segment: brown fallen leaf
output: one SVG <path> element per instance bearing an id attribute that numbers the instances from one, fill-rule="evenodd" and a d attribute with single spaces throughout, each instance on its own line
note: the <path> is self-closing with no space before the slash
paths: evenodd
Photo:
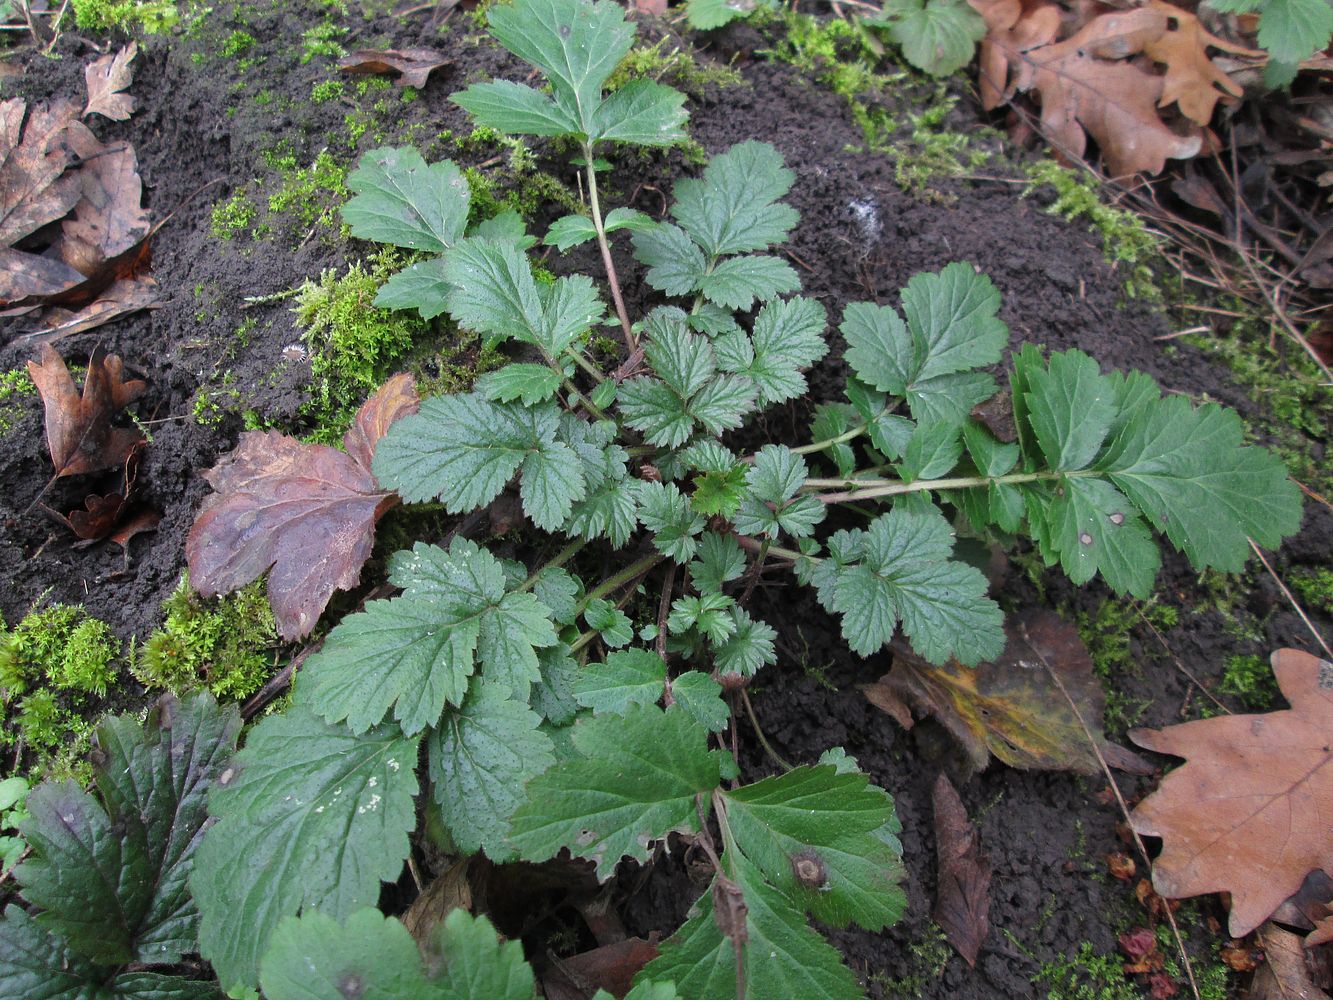
<path id="1" fill-rule="evenodd" d="M 1330 1000 L 1329 994 L 1317 986 L 1312 977 L 1300 936 L 1268 922 L 1257 935 L 1267 960 L 1256 970 L 1249 994 L 1250 1000 Z"/>
<path id="2" fill-rule="evenodd" d="M 85 80 L 88 93 L 88 100 L 82 113 L 84 119 L 92 114 L 99 114 L 109 119 L 119 121 L 127 120 L 134 111 L 136 104 L 135 98 L 122 92 L 132 83 L 133 75 L 131 64 L 138 54 L 137 42 L 132 42 L 118 52 L 102 57 L 85 67 Z"/>
<path id="3" fill-rule="evenodd" d="M 1022 54 L 1055 41 L 1061 29 L 1061 9 L 1049 0 L 969 0 L 969 4 L 982 16 L 988 27 L 988 33 L 981 43 L 979 51 L 979 86 L 983 107 L 987 110 L 993 110 L 1010 98 L 1009 83 L 1012 69 L 1020 63 Z"/>
<path id="4" fill-rule="evenodd" d="M 1121 933 L 1118 938 L 1119 947 L 1128 960 L 1122 966 L 1123 971 L 1129 974 L 1148 974 L 1162 970 L 1166 960 L 1159 950 L 1155 933 L 1148 927 L 1139 926 Z"/>
<path id="5" fill-rule="evenodd" d="M 0 305 L 27 304 L 34 307 L 48 300 L 69 293 L 85 280 L 81 273 L 58 259 L 19 251 L 9 247 L 0 248 Z"/>
<path id="6" fill-rule="evenodd" d="M 410 374 L 392 378 L 363 405 L 353 429 L 343 438 L 348 454 L 328 446 L 307 444 L 274 431 L 244 433 L 236 449 L 203 476 L 216 492 L 205 500 L 186 541 L 186 553 L 192 586 L 205 597 L 231 592 L 269 572 L 268 593 L 280 636 L 291 642 L 310 633 L 335 590 L 354 588 L 373 546 L 375 526 L 381 516 L 399 501 L 397 495 L 380 487 L 363 457 L 369 457 L 388 422 L 377 412 L 401 415 L 416 411 L 417 393 Z"/>
<path id="7" fill-rule="evenodd" d="M 35 109 L 29 116 L 25 100 L 17 98 L 0 103 L 0 246 L 8 247 L 46 225 L 66 215 L 81 197 L 80 181 L 76 175 L 64 173 L 71 160 L 71 153 L 61 142 L 68 124 L 76 118 L 77 108 L 72 102 L 58 101 L 48 110 Z M 0 300 L 20 297 L 6 293 L 0 282 Z"/>
<path id="8" fill-rule="evenodd" d="M 137 429 L 113 427 L 111 419 L 142 394 L 147 386 L 140 380 L 124 381 L 122 359 L 95 350 L 89 361 L 81 397 L 77 391 L 63 359 L 51 345 L 43 344 L 39 362 L 28 361 L 28 371 L 43 401 L 48 450 L 55 468 L 55 478 L 92 472 L 123 465 L 132 451 L 144 438 Z"/>
<path id="9" fill-rule="evenodd" d="M 1162 33 L 1146 43 L 1143 50 L 1151 59 L 1166 66 L 1162 95 L 1159 99 L 1159 108 L 1177 103 L 1182 113 L 1200 125 L 1208 125 L 1219 99 L 1233 105 L 1243 94 L 1243 88 L 1217 66 L 1208 56 L 1207 49 L 1213 47 L 1233 54 L 1261 58 L 1265 53 L 1234 45 L 1206 30 L 1194 14 L 1160 0 L 1150 0 L 1149 8 L 1159 13 L 1163 21 Z"/>
<path id="10" fill-rule="evenodd" d="M 62 235 L 57 247 L 61 259 L 88 278 L 98 274 L 109 261 L 117 260 L 134 248 L 142 245 L 150 233 L 149 213 L 141 205 L 142 185 L 137 169 L 137 158 L 132 146 L 107 147 L 98 142 L 83 125 L 76 123 L 67 132 L 67 139 L 85 161 L 80 169 L 81 197 L 74 209 L 74 218 L 62 222 Z M 123 277 L 127 271 L 121 271 L 113 277 Z"/>
<path id="11" fill-rule="evenodd" d="M 1239 939 L 1259 925 L 1299 888 L 1310 871 L 1333 866 L 1333 827 L 1328 823 L 1329 803 L 1333 801 L 1333 664 L 1297 649 L 1275 651 L 1271 661 L 1279 686 L 1291 709 L 1260 715 L 1233 715 L 1189 722 L 1159 730 L 1136 730 L 1130 736 L 1142 747 L 1188 760 L 1165 777 L 1158 790 L 1138 805 L 1130 818 L 1136 833 L 1163 838 L 1163 849 L 1153 868 L 1153 886 L 1165 897 L 1180 898 L 1221 891 L 1231 892 L 1230 934 Z"/>
<path id="12" fill-rule="evenodd" d="M 969 668 L 952 661 L 940 667 L 917 657 L 903 642 L 893 642 L 894 665 L 882 682 L 924 714 L 933 715 L 960 742 L 978 771 L 987 765 L 992 754 L 1010 766 L 1026 769 L 1071 770 L 1091 774 L 1101 772 L 1097 757 L 1067 699 L 1052 681 L 1042 660 L 1054 669 L 1088 725 L 1098 737 L 1105 698 L 1076 628 L 1048 610 L 1029 610 L 1006 624 L 1007 644 L 1000 658 Z M 1101 747 L 1116 766 L 1132 764 L 1133 755 L 1101 740 Z"/>
<path id="13" fill-rule="evenodd" d="M 631 989 L 633 979 L 642 968 L 658 954 L 657 933 L 653 932 L 647 940 L 636 937 L 598 947 L 556 962 L 542 977 L 542 986 L 546 1000 L 590 1000 L 600 988 L 617 997 L 622 997 Z"/>
<path id="14" fill-rule="evenodd" d="M 988 932 L 989 888 L 992 872 L 989 859 L 980 849 L 978 832 L 967 816 L 964 805 L 947 776 L 941 774 L 935 782 L 932 798 L 938 861 L 938 890 L 932 916 L 959 954 L 973 967 Z"/>
<path id="15" fill-rule="evenodd" d="M 473 903 L 469 874 L 472 858 L 464 857 L 434 879 L 409 907 L 402 919 L 404 926 L 421 947 L 428 948 L 434 940 L 436 927 L 455 909 L 463 909 L 471 912 Z"/>
<path id="16" fill-rule="evenodd" d="M 150 274 L 143 274 L 132 278 L 122 279 L 115 282 L 91 303 L 76 312 L 52 306 L 42 317 L 43 325 L 31 330 L 25 331 L 13 339 L 14 343 L 34 342 L 52 343 L 65 337 L 96 328 L 121 316 L 142 310 L 160 308 L 158 284 Z"/>
<path id="17" fill-rule="evenodd" d="M 380 74 L 399 73 L 397 85 L 423 89 L 431 72 L 449 64 L 453 61 L 438 50 L 421 47 L 403 49 L 376 50 L 366 49 L 356 50 L 339 60 L 338 68 L 346 72 Z"/>

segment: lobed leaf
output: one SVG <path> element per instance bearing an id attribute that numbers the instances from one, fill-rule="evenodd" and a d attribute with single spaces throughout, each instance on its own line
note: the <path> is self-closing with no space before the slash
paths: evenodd
<path id="1" fill-rule="evenodd" d="M 440 254 L 462 238 L 470 206 L 470 188 L 455 164 L 449 160 L 427 165 L 418 151 L 411 147 L 374 149 L 363 154 L 356 169 L 348 175 L 346 183 L 353 196 L 342 209 L 343 218 L 357 238 Z"/>

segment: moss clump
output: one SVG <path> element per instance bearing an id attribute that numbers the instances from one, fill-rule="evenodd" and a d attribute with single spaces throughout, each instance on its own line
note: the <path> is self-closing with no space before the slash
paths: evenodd
<path id="1" fill-rule="evenodd" d="M 956 98 L 946 95 L 942 84 L 931 106 L 919 114 L 909 114 L 910 139 L 896 144 L 891 151 L 894 159 L 895 180 L 902 189 L 927 200 L 936 201 L 953 200 L 945 199 L 930 187 L 930 182 L 937 177 L 957 175 L 983 167 L 990 159 L 990 151 L 976 147 L 968 135 L 951 131 L 944 127 L 947 116 L 957 102 Z"/>
<path id="2" fill-rule="evenodd" d="M 342 98 L 345 93 L 345 84 L 340 80 L 326 80 L 315 84 L 311 91 L 311 100 L 315 103 L 325 103 Z"/>
<path id="3" fill-rule="evenodd" d="M 274 618 L 262 582 L 256 582 L 231 595 L 207 601 L 191 591 L 186 577 L 163 605 L 165 622 L 137 651 L 130 668 L 133 674 L 145 687 L 166 689 L 178 694 L 205 685 L 217 698 L 246 698 L 261 687 L 273 669 L 272 651 L 278 643 Z"/>
<path id="4" fill-rule="evenodd" d="M 1219 689 L 1223 693 L 1238 697 L 1247 710 L 1264 711 L 1271 709 L 1279 693 L 1276 681 L 1269 664 L 1265 658 L 1255 655 L 1234 655 L 1226 658 Z"/>
<path id="5" fill-rule="evenodd" d="M 668 47 L 668 39 L 664 38 L 650 46 L 636 46 L 628 52 L 608 79 L 606 89 L 613 92 L 634 79 L 646 78 L 671 84 L 692 97 L 701 98 L 712 88 L 724 88 L 744 86 L 744 78 L 733 68 L 716 64 L 703 65 L 693 52 L 684 51 L 678 46 Z"/>
<path id="6" fill-rule="evenodd" d="M 295 315 L 310 356 L 313 398 L 302 413 L 315 423 L 313 439 L 322 443 L 336 444 L 362 402 L 392 373 L 394 364 L 430 327 L 414 313 L 376 308 L 372 303 L 381 285 L 404 264 L 401 253 L 386 248 L 364 265 L 355 263 L 342 276 L 331 270 L 323 271 L 318 282 L 308 281 L 297 291 Z"/>
<path id="7" fill-rule="evenodd" d="M 255 220 L 257 209 L 253 202 L 243 193 L 237 193 L 227 200 L 214 206 L 211 214 L 210 223 L 211 232 L 218 239 L 231 240 L 241 233 L 249 231 Z"/>
<path id="8" fill-rule="evenodd" d="M 115 676 L 111 664 L 120 651 L 120 644 L 105 623 L 87 616 L 82 606 L 57 603 L 43 610 L 31 612 L 8 632 L 0 632 L 0 684 L 5 688 L 5 701 L 24 693 L 39 677 L 44 678 L 57 688 L 102 697 Z"/>
<path id="9" fill-rule="evenodd" d="M 219 53 L 225 58 L 241 58 L 257 44 L 257 38 L 247 31 L 237 29 L 233 31 L 223 42 Z"/>
<path id="10" fill-rule="evenodd" d="M 1040 185 L 1050 185 L 1056 191 L 1056 200 L 1047 210 L 1068 220 L 1083 219 L 1101 235 L 1104 257 L 1114 266 L 1125 266 L 1125 290 L 1130 297 L 1158 301 L 1162 297 L 1150 265 L 1159 256 L 1161 244 L 1159 237 L 1147 229 L 1140 216 L 1132 212 L 1109 205 L 1102 200 L 1100 188 L 1087 172 L 1066 168 L 1051 160 L 1042 160 L 1027 166 L 1030 183 L 1023 193 L 1026 198 Z"/>
<path id="11" fill-rule="evenodd" d="M 1176 626 L 1179 620 L 1178 609 L 1169 605 L 1151 604 L 1143 605 L 1127 600 L 1106 600 L 1092 613 L 1081 612 L 1073 616 L 1081 638 L 1089 653 L 1095 674 L 1101 681 L 1105 694 L 1104 725 L 1108 732 L 1117 733 L 1125 731 L 1137 722 L 1150 703 L 1146 700 L 1132 699 L 1123 690 L 1123 677 L 1140 670 L 1140 666 L 1131 655 L 1131 635 L 1143 616 L 1157 631 L 1166 631 Z"/>
<path id="12" fill-rule="evenodd" d="M 1288 580 L 1289 585 L 1307 608 L 1326 614 L 1333 614 L 1333 570 L 1326 568 L 1299 568 L 1292 573 Z"/>
<path id="13" fill-rule="evenodd" d="M 92 31 L 106 31 L 118 29 L 128 32 L 137 29 L 149 34 L 156 34 L 167 30 L 177 23 L 179 16 L 176 3 L 162 0 L 72 0 L 75 22 L 80 29 Z"/>
<path id="14" fill-rule="evenodd" d="M 338 41 L 348 30 L 327 17 L 322 23 L 304 31 L 302 35 L 302 53 L 299 62 L 304 65 L 319 57 L 336 59 L 346 55 L 346 51 Z"/>
<path id="15" fill-rule="evenodd" d="M 556 177 L 538 168 L 535 154 L 521 138 L 505 135 L 482 125 L 465 136 L 455 136 L 447 132 L 439 134 L 440 139 L 453 145 L 453 152 L 467 156 L 485 155 L 488 159 L 493 158 L 497 147 L 503 151 L 504 162 L 487 168 L 465 167 L 462 172 L 469 185 L 471 197 L 469 224 L 475 224 L 510 208 L 526 220 L 545 204 L 555 203 L 570 212 L 582 213 L 584 209 L 579 197 Z"/>
<path id="16" fill-rule="evenodd" d="M 1123 971 L 1121 959 L 1116 956 L 1098 955 L 1091 942 L 1083 942 L 1075 956 L 1044 964 L 1033 982 L 1047 988 L 1045 1000 L 1140 1000 L 1141 992 Z"/>
<path id="17" fill-rule="evenodd" d="M 317 155 L 308 167 L 299 167 L 293 154 L 277 156 L 272 164 L 281 176 L 280 187 L 267 199 L 270 212 L 280 214 L 291 213 L 302 227 L 331 227 L 337 223 L 339 209 L 349 196 L 345 183 L 347 168 L 325 149 Z"/>
<path id="18" fill-rule="evenodd" d="M 20 368 L 0 373 L 0 434 L 7 433 L 25 411 L 23 397 L 35 395 L 36 389 L 26 371 Z"/>

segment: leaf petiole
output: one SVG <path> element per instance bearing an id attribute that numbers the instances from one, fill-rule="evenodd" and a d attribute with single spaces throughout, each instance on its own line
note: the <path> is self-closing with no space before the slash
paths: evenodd
<path id="1" fill-rule="evenodd" d="M 627 350 L 630 355 L 634 353 L 638 343 L 630 322 L 622 296 L 617 274 L 611 254 L 605 226 L 601 212 L 597 186 L 592 144 L 585 141 L 583 148 L 591 214 L 609 285 L 616 311 L 621 324 Z"/>

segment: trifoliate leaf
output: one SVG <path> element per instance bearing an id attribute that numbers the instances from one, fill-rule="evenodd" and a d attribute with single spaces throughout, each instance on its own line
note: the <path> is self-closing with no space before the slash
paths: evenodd
<path id="1" fill-rule="evenodd" d="M 572 214 L 561 217 L 552 223 L 543 242 L 546 246 L 553 246 L 563 253 L 596 237 L 596 229 L 591 219 L 583 215 Z"/>
<path id="2" fill-rule="evenodd" d="M 362 156 L 356 169 L 347 176 L 347 187 L 355 194 L 342 209 L 343 218 L 357 238 L 409 248 L 439 253 L 451 247 L 462 238 L 470 206 L 470 188 L 455 163 L 448 161 L 427 165 L 419 152 L 410 147 L 373 149 Z"/>
<path id="3" fill-rule="evenodd" d="M 574 685 L 579 672 L 579 664 L 570 656 L 570 647 L 563 642 L 556 646 L 540 649 L 538 653 L 540 679 L 532 684 L 529 696 L 529 706 L 544 720 L 554 726 L 566 726 L 575 719 L 579 707 L 574 694 Z"/>
<path id="4" fill-rule="evenodd" d="M 730 717 L 730 710 L 721 697 L 722 691 L 721 685 L 711 677 L 699 671 L 688 671 L 672 679 L 671 687 L 675 708 L 685 711 L 710 732 L 720 732 L 727 727 Z"/>
<path id="5" fill-rule="evenodd" d="M 870 388 L 856 378 L 849 378 L 845 390 L 847 397 L 865 425 L 873 446 L 887 458 L 893 460 L 901 457 L 916 426 L 912 420 L 892 412 L 896 402 L 882 392 Z"/>
<path id="6" fill-rule="evenodd" d="M 860 1000 L 864 995 L 851 971 L 844 965 L 837 950 L 807 924 L 804 914 L 781 892 L 767 883 L 757 867 L 729 847 L 721 862 L 743 894 L 746 909 L 744 927 L 746 941 L 742 948 L 747 996 L 815 1000 Z M 732 940 L 723 935 L 714 916 L 712 893 L 705 893 L 698 905 L 699 912 L 661 946 L 659 956 L 642 969 L 641 977 L 675 982 L 679 995 L 697 1000 L 733 1000 L 736 996 L 736 950 Z"/>
<path id="7" fill-rule="evenodd" d="M 714 353 L 708 341 L 693 334 L 688 329 L 684 311 L 673 308 L 658 308 L 649 315 L 644 337 L 645 358 L 657 376 L 682 400 L 687 400 L 701 390 L 717 370 Z"/>
<path id="8" fill-rule="evenodd" d="M 681 635 L 695 628 L 715 644 L 722 643 L 736 633 L 737 621 L 730 613 L 735 604 L 732 598 L 718 593 L 706 593 L 697 596 L 689 595 L 677 599 L 673 602 L 667 621 L 668 630 L 675 635 Z"/>
<path id="9" fill-rule="evenodd" d="M 536 526 L 547 531 L 556 531 L 569 517 L 574 503 L 584 498 L 586 491 L 582 465 L 578 455 L 570 446 L 558 440 L 528 455 L 524 462 L 520 490 L 520 496 L 524 510 Z"/>
<path id="10" fill-rule="evenodd" d="M 736 530 L 743 534 L 776 538 L 782 530 L 798 538 L 809 535 L 825 515 L 824 504 L 810 496 L 797 496 L 797 492 L 807 479 L 808 469 L 803 458 L 785 446 L 767 445 L 757 453 L 747 476 L 748 493 L 733 520 Z"/>
<path id="11" fill-rule="evenodd" d="M 358 736 L 344 726 L 329 724 L 299 704 L 283 714 L 265 717 L 250 731 L 245 747 L 219 779 L 209 798 L 209 813 L 218 820 L 203 836 L 190 885 L 201 914 L 200 953 L 210 960 L 224 986 L 256 984 L 259 963 L 280 920 L 304 909 L 319 909 L 338 920 L 378 900 L 382 882 L 396 879 L 409 852 L 408 834 L 415 826 L 416 765 L 420 738 L 405 738 L 397 727 L 389 723 Z"/>
<path id="12" fill-rule="evenodd" d="M 731 613 L 735 626 L 734 632 L 727 640 L 714 646 L 714 663 L 720 673 L 734 673 L 744 677 L 753 677 L 762 666 L 776 663 L 775 641 L 777 632 L 765 622 L 752 619 L 744 609 L 732 606 Z"/>
<path id="13" fill-rule="evenodd" d="M 795 297 L 789 300 L 768 303 L 757 314 L 750 338 L 740 331 L 721 336 L 715 345 L 721 370 L 745 374 L 756 383 L 761 403 L 770 404 L 785 401 L 805 394 L 808 385 L 802 372 L 828 353 L 823 334 L 827 324 L 824 306 L 813 299 Z"/>
<path id="14" fill-rule="evenodd" d="M 648 267 L 645 279 L 651 287 L 672 296 L 684 296 L 696 291 L 707 270 L 707 262 L 702 252 L 684 231 L 674 225 L 664 223 L 635 233 L 632 239 L 635 259 Z"/>
<path id="15" fill-rule="evenodd" d="M 641 649 L 631 649 L 609 654 L 604 663 L 588 663 L 581 671 L 575 682 L 575 696 L 579 704 L 592 709 L 597 713 L 624 713 L 633 705 L 653 705 L 662 698 L 666 673 L 665 663 L 656 653 Z"/>
<path id="16" fill-rule="evenodd" d="M 601 486 L 591 489 L 586 499 L 575 504 L 564 530 L 573 535 L 590 540 L 601 537 L 609 539 L 614 546 L 621 547 L 627 542 L 638 524 L 636 494 L 633 480 L 625 478 L 622 465 L 620 479 L 606 481 Z"/>
<path id="17" fill-rule="evenodd" d="M 841 774 L 832 766 L 804 767 L 725 793 L 728 823 L 739 848 L 782 893 L 822 922 L 843 928 L 852 923 L 877 931 L 896 921 L 905 910 L 906 898 L 898 884 L 904 876 L 899 855 L 875 835 L 893 816 L 892 801 L 859 772 Z"/>
<path id="18" fill-rule="evenodd" d="M 756 395 L 755 383 L 743 376 L 721 375 L 711 379 L 688 401 L 688 414 L 711 434 L 718 435 L 741 426 L 744 416 L 752 410 Z"/>
<path id="19" fill-rule="evenodd" d="M 542 569 L 532 587 L 532 593 L 551 611 L 552 619 L 560 625 L 572 624 L 578 615 L 577 604 L 581 588 L 580 582 L 567 571 L 562 568 L 549 566 Z"/>
<path id="20" fill-rule="evenodd" d="M 639 376 L 622 382 L 618 390 L 617 405 L 628 426 L 643 433 L 647 441 L 654 445 L 671 448 L 677 447 L 685 442 L 693 431 L 694 422 L 686 407 L 686 403 L 661 380 L 645 376 Z"/>
<path id="21" fill-rule="evenodd" d="M 700 592 L 713 591 L 720 592 L 723 584 L 740 577 L 745 568 L 745 557 L 736 539 L 730 535 L 723 535 L 712 532 L 706 532 L 699 538 L 696 559 L 689 564 L 691 579 Z"/>
<path id="22" fill-rule="evenodd" d="M 1184 551 L 1196 568 L 1212 567 L 1227 572 L 1238 572 L 1250 554 L 1248 537 L 1263 547 L 1276 548 L 1284 537 L 1296 533 L 1300 523 L 1300 493 L 1278 457 L 1264 449 L 1243 445 L 1243 424 L 1235 412 L 1210 403 L 1196 408 L 1184 397 L 1170 395 L 1139 411 L 1094 465 L 1144 513 L 1149 523 Z"/>
<path id="23" fill-rule="evenodd" d="M 950 559 L 954 535 L 940 513 L 911 513 L 899 507 L 873 521 L 869 531 L 839 532 L 849 552 L 859 549 L 859 561 L 840 566 L 832 558 L 818 567 L 815 577 L 821 602 L 843 615 L 842 633 L 854 651 L 867 657 L 891 638 L 899 622 L 916 652 L 933 663 L 943 663 L 951 656 L 968 665 L 997 656 L 1003 648 L 1002 613 L 988 597 L 985 575 L 973 567 Z"/>
<path id="24" fill-rule="evenodd" d="M 1333 34 L 1333 8 L 1324 0 L 1270 0 L 1262 6 L 1257 38 L 1259 44 L 1268 51 L 1275 62 L 1286 64 L 1297 64 L 1327 47 Z"/>
<path id="25" fill-rule="evenodd" d="M 972 369 L 998 362 L 1008 339 L 1008 330 L 996 316 L 1000 304 L 999 293 L 987 277 L 975 273 L 971 266 L 961 262 L 948 265 L 938 273 L 915 274 L 901 294 L 906 323 L 890 308 L 860 302 L 848 306 L 840 329 L 848 343 L 846 358 L 858 377 L 877 390 L 905 398 L 917 420 L 946 419 L 961 424 L 973 406 L 993 393 L 993 379 Z"/>
<path id="26" fill-rule="evenodd" d="M 109 717 L 98 729 L 97 799 L 71 781 L 43 783 L 28 793 L 21 831 L 31 848 L 31 856 L 14 872 L 28 902 L 40 908 L 36 923 L 60 936 L 77 954 L 104 965 L 137 962 L 171 965 L 196 949 L 198 915 L 186 885 L 207 813 L 205 797 L 228 763 L 241 727 L 235 709 L 220 710 L 211 695 L 202 692 L 181 703 L 169 696 L 150 712 L 146 725 L 131 717 Z M 0 983 L 5 961 L 0 957 Z"/>
<path id="27" fill-rule="evenodd" d="M 696 538 L 704 529 L 707 520 L 691 508 L 690 502 L 675 485 L 641 481 L 636 484 L 639 507 L 639 519 L 648 530 L 654 533 L 653 544 L 662 553 L 677 563 L 688 563 L 696 551 Z"/>
<path id="28" fill-rule="evenodd" d="M 673 192 L 676 200 L 670 213 L 709 257 L 763 250 L 784 240 L 799 218 L 797 212 L 789 206 L 775 203 L 789 191 L 795 179 L 794 173 L 785 167 L 780 153 L 768 143 L 746 141 L 711 159 L 701 178 L 688 178 L 677 182 Z"/>
<path id="29" fill-rule="evenodd" d="M 515 363 L 483 374 L 476 380 L 475 389 L 478 394 L 491 401 L 506 402 L 521 400 L 524 405 L 532 406 L 550 399 L 557 392 L 562 382 L 562 376 L 560 372 L 545 365 L 530 363 Z"/>
<path id="30" fill-rule="evenodd" d="M 574 725 L 573 742 L 581 757 L 558 764 L 527 784 L 528 801 L 517 810 L 511 825 L 511 840 L 524 859 L 536 861 L 554 856 L 563 847 L 596 863 L 599 879 L 608 877 L 622 857 L 647 860 L 647 842 L 663 837 L 672 830 L 699 831 L 695 795 L 711 792 L 721 780 L 721 752 L 707 750 L 708 731 L 685 712 L 665 712 L 654 706 L 634 705 L 622 715 L 593 716 Z"/>
<path id="31" fill-rule="evenodd" d="M 506 49 L 540 69 L 552 83 L 557 103 L 578 121 L 578 131 L 592 138 L 596 135 L 595 112 L 601 102 L 603 85 L 633 43 L 634 27 L 626 23 L 624 9 L 613 4 L 574 0 L 519 0 L 514 4 L 488 10 L 490 32 Z"/>
<path id="32" fill-rule="evenodd" d="M 742 463 L 737 462 L 733 467 L 721 472 L 707 472 L 694 479 L 694 491 L 691 495 L 691 506 L 699 513 L 706 516 L 721 515 L 728 518 L 735 514 L 744 496 L 747 470 Z"/>
<path id="33" fill-rule="evenodd" d="M 685 94 L 674 88 L 647 79 L 637 79 L 631 81 L 606 97 L 595 111 L 590 138 L 601 141 L 617 141 L 649 146 L 669 146 L 686 138 L 683 126 L 687 116 L 683 106 Z"/>
<path id="34" fill-rule="evenodd" d="M 800 289 L 800 281 L 792 266 L 776 257 L 764 255 L 747 255 L 725 258 L 698 281 L 698 291 L 709 301 L 724 308 L 736 310 L 748 310 L 757 302 L 766 302 L 782 294 Z"/>
<path id="35" fill-rule="evenodd" d="M 632 639 L 634 634 L 632 624 L 627 616 L 609 601 L 598 599 L 590 600 L 584 614 L 585 620 L 589 627 L 597 631 L 605 645 L 614 649 L 628 644 Z"/>
<path id="36" fill-rule="evenodd" d="M 451 94 L 450 99 L 472 115 L 478 124 L 509 134 L 544 136 L 560 136 L 582 132 L 579 121 L 571 111 L 530 86 L 509 81 L 498 80 L 474 84 L 463 91 Z"/>
<path id="37" fill-rule="evenodd" d="M 397 920 L 369 907 L 354 912 L 342 923 L 322 913 L 310 911 L 282 923 L 262 964 L 262 987 L 267 1000 L 347 1000 L 351 982 L 356 984 L 355 995 L 384 1000 L 532 1000 L 535 980 L 518 941 L 501 942 L 489 921 L 458 907 L 450 911 L 425 947 L 428 966 L 423 969 L 422 954 L 408 930 Z"/>
<path id="38" fill-rule="evenodd" d="M 984 19 L 963 0 L 892 0 L 893 21 L 889 25 L 889 37 L 901 47 L 906 60 L 917 68 L 934 76 L 948 76 L 965 66 L 971 61 L 977 43 L 986 36 L 987 28 Z M 885 13 L 890 13 L 890 6 L 886 4 Z"/>
<path id="39" fill-rule="evenodd" d="M 541 719 L 525 703 L 514 701 L 507 687 L 473 678 L 462 706 L 446 713 L 427 741 L 429 772 L 444 821 L 458 849 L 468 855 L 482 850 L 494 861 L 508 860 L 513 854 L 506 842 L 510 817 L 523 799 L 523 785 L 554 763 L 550 739 L 538 729 Z"/>
<path id="40" fill-rule="evenodd" d="M 416 309 L 424 319 L 430 319 L 445 313 L 450 287 L 444 275 L 444 258 L 440 256 L 413 264 L 391 276 L 380 288 L 372 304 L 383 309 Z"/>
<path id="41" fill-rule="evenodd" d="M 958 425 L 947 422 L 923 422 L 916 428 L 907 444 L 899 470 L 907 482 L 923 479 L 939 478 L 954 468 L 962 454 L 962 445 Z"/>

